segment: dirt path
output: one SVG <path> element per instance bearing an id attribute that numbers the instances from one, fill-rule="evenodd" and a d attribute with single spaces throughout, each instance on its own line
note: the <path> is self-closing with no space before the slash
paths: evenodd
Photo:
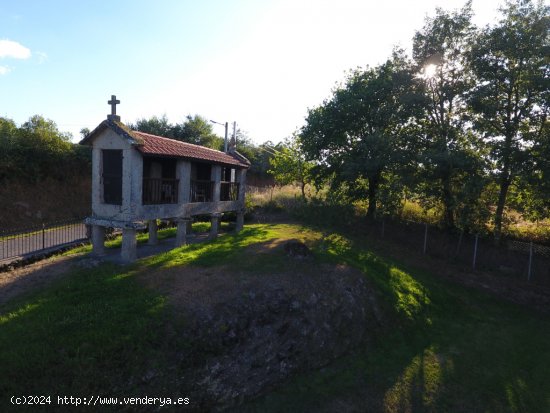
<path id="1" fill-rule="evenodd" d="M 76 255 L 67 256 L 55 255 L 49 258 L 30 264 L 0 273 L 0 307 L 13 298 L 34 289 L 38 289 L 44 287 L 53 281 L 67 275 L 76 265 L 84 267 L 96 266 L 102 261 L 107 261 L 122 264 L 119 248 L 106 249 L 106 256 L 99 259 L 84 253 Z M 173 243 L 173 238 L 168 238 L 159 242 L 159 244 L 152 246 L 145 244 L 138 244 L 138 259 L 168 251 L 174 248 Z M 208 240 L 208 233 L 197 233 L 193 237 L 189 237 L 187 242 L 190 243 L 202 242 Z"/>
<path id="2" fill-rule="evenodd" d="M 4 305 L 10 299 L 34 289 L 42 288 L 54 281 L 68 274 L 75 263 L 81 256 L 53 256 L 53 257 L 9 271 L 0 273 L 0 306 Z"/>

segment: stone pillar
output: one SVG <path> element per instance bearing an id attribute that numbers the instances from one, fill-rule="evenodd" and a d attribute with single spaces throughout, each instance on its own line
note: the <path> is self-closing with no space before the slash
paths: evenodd
<path id="1" fill-rule="evenodd" d="M 93 214 L 91 215 L 96 215 L 99 208 L 102 203 L 103 192 L 102 188 L 101 179 L 102 171 L 101 173 L 102 153 L 101 149 L 93 147 L 92 152 L 92 210 Z"/>
<path id="2" fill-rule="evenodd" d="M 211 224 L 209 236 L 209 239 L 216 239 L 218 234 L 219 229 L 219 225 L 220 219 L 222 215 L 221 213 L 213 213 L 211 216 Z"/>
<path id="3" fill-rule="evenodd" d="M 239 187 L 238 200 L 241 204 L 243 208 L 245 204 L 246 180 L 246 176 L 247 170 L 245 169 L 241 169 L 236 171 L 236 179 L 239 184 Z"/>
<path id="4" fill-rule="evenodd" d="M 149 233 L 148 241 L 148 245 L 157 245 L 158 243 L 158 230 L 157 221 L 155 218 L 154 220 L 150 220 L 148 223 L 148 235 Z"/>
<path id="5" fill-rule="evenodd" d="M 137 247 L 136 230 L 132 228 L 123 228 L 122 235 L 122 242 L 121 257 L 123 261 L 128 262 L 134 262 L 137 258 Z"/>
<path id="6" fill-rule="evenodd" d="M 182 218 L 177 220 L 177 229 L 175 242 L 175 246 L 177 247 L 182 246 L 187 244 L 187 240 L 188 224 L 191 220 L 188 218 Z"/>
<path id="7" fill-rule="evenodd" d="M 96 256 L 101 256 L 105 255 L 105 247 L 104 243 L 105 237 L 105 228 L 101 226 L 97 225 L 92 225 L 92 254 Z"/>
<path id="8" fill-rule="evenodd" d="M 132 148 L 123 150 L 122 169 L 122 202 L 120 215 L 123 215 L 119 219 L 124 220 L 133 219 L 129 217 L 136 211 L 132 201 L 132 185 L 134 169 L 132 152 L 138 152 L 133 147 Z"/>
<path id="9" fill-rule="evenodd" d="M 211 180 L 213 183 L 213 197 L 212 201 L 215 202 L 219 202 L 220 200 L 221 186 L 221 166 L 217 165 L 212 165 L 211 170 Z"/>
<path id="10" fill-rule="evenodd" d="M 134 217 L 142 215 L 143 201 L 143 159 L 139 151 L 133 149 L 128 153 L 124 152 L 124 157 L 128 156 L 131 157 L 130 193 L 130 209 L 127 211 Z"/>
<path id="11" fill-rule="evenodd" d="M 244 210 L 241 210 L 237 211 L 235 231 L 238 232 L 239 232 L 243 229 L 244 223 L 244 215 L 245 211 Z"/>
<path id="12" fill-rule="evenodd" d="M 190 199 L 191 173 L 191 163 L 188 161 L 178 160 L 176 170 L 176 175 L 179 180 L 178 193 L 178 204 L 185 204 L 189 203 Z"/>

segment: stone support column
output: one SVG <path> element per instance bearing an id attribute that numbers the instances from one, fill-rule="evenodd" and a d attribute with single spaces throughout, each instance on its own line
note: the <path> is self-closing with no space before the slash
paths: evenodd
<path id="1" fill-rule="evenodd" d="M 213 197 L 212 201 L 215 202 L 219 202 L 220 200 L 221 186 L 221 166 L 217 165 L 212 165 L 211 170 L 211 180 L 213 183 Z"/>
<path id="2" fill-rule="evenodd" d="M 241 204 L 244 209 L 245 202 L 246 182 L 246 176 L 247 170 L 245 169 L 241 169 L 236 171 L 236 180 L 239 184 L 239 187 L 238 200 Z"/>
<path id="3" fill-rule="evenodd" d="M 175 246 L 177 247 L 182 246 L 187 244 L 187 240 L 188 224 L 191 220 L 188 218 L 182 218 L 177 220 L 177 229 L 175 242 Z"/>
<path id="4" fill-rule="evenodd" d="M 92 211 L 96 212 L 102 202 L 103 194 L 103 189 L 100 180 L 101 175 L 102 153 L 101 149 L 93 147 L 92 152 Z"/>
<path id="5" fill-rule="evenodd" d="M 221 213 L 215 213 L 211 215 L 211 224 L 209 236 L 209 239 L 216 239 L 219 231 L 219 225 L 220 219 L 222 215 Z"/>
<path id="6" fill-rule="evenodd" d="M 235 230 L 236 232 L 240 232 L 243 229 L 244 225 L 244 213 L 245 213 L 244 209 L 236 212 L 236 223 Z"/>
<path id="7" fill-rule="evenodd" d="M 157 245 L 158 243 L 158 230 L 157 221 L 158 220 L 154 219 L 148 222 L 148 235 L 149 233 L 148 241 L 148 245 Z"/>
<path id="8" fill-rule="evenodd" d="M 188 161 L 178 160 L 177 164 L 177 168 L 176 175 L 179 180 L 178 193 L 178 204 L 186 204 L 190 202 L 191 171 L 191 163 Z"/>
<path id="9" fill-rule="evenodd" d="M 132 228 L 123 228 L 122 233 L 122 242 L 121 257 L 123 261 L 128 262 L 134 262 L 137 258 L 137 247 L 136 230 Z"/>
<path id="10" fill-rule="evenodd" d="M 92 225 L 92 232 L 91 236 L 92 240 L 92 251 L 93 255 L 97 256 L 101 256 L 105 255 L 105 227 L 97 225 Z"/>

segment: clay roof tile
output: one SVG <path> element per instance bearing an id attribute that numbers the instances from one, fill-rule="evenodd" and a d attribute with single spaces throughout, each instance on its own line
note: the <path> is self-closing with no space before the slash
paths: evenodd
<path id="1" fill-rule="evenodd" d="M 223 152 L 209 148 L 180 141 L 149 134 L 137 131 L 132 131 L 132 135 L 137 137 L 141 143 L 136 147 L 143 155 L 153 155 L 188 158 L 195 160 L 201 160 L 225 165 L 229 165 L 244 168 L 248 168 L 251 164 L 243 157 L 228 153 Z"/>

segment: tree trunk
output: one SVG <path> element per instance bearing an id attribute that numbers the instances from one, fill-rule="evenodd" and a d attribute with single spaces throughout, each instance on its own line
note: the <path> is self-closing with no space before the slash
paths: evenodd
<path id="1" fill-rule="evenodd" d="M 306 185 L 304 181 L 302 181 L 301 184 L 301 190 L 302 198 L 305 202 L 306 199 L 305 190 L 305 185 Z"/>
<path id="2" fill-rule="evenodd" d="M 376 202 L 376 197 L 379 185 L 380 175 L 379 173 L 374 176 L 368 178 L 369 187 L 368 190 L 368 203 L 367 218 L 372 219 L 376 218 L 376 209 L 377 211 Z"/>
<path id="3" fill-rule="evenodd" d="M 514 135 L 513 131 L 508 125 L 506 129 L 506 137 L 504 142 L 504 146 L 502 150 L 503 155 L 503 165 L 499 180 L 500 191 L 495 214 L 495 221 L 494 236 L 495 244 L 499 244 L 501 240 L 502 230 L 502 221 L 507 194 L 512 178 L 511 167 L 512 138 Z M 508 117 L 510 119 L 510 113 Z"/>
<path id="4" fill-rule="evenodd" d="M 454 205 L 452 192 L 451 187 L 451 182 L 450 173 L 447 173 L 443 178 L 443 192 L 444 220 L 444 224 L 447 229 L 455 229 L 454 212 Z"/>
<path id="5" fill-rule="evenodd" d="M 443 219 L 445 223 L 445 227 L 448 229 L 454 229 L 455 225 L 453 194 L 452 195 L 450 180 L 448 177 L 443 184 Z"/>
<path id="6" fill-rule="evenodd" d="M 494 221 L 495 225 L 494 232 L 494 239 L 496 244 L 500 243 L 502 231 L 502 222 L 504 209 L 506 201 L 507 194 L 511 181 L 510 175 L 507 171 L 503 171 L 501 175 L 500 182 L 500 189 L 498 201 Z"/>

